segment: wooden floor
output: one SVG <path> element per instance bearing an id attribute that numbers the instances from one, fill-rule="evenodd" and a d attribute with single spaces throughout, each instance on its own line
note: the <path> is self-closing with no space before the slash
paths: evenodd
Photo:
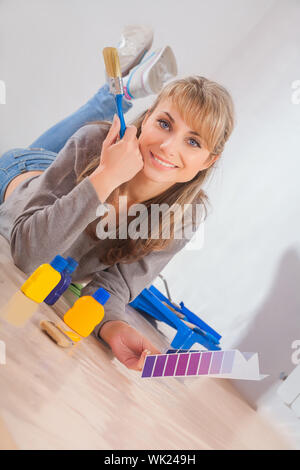
<path id="1" fill-rule="evenodd" d="M 61 299 L 51 308 L 44 303 L 39 305 L 36 312 L 23 328 L 17 328 L 2 320 L 0 324 L 0 339 L 6 343 L 6 365 L 0 365 L 0 449 L 168 449 L 289 449 L 289 444 L 245 402 L 228 380 L 207 378 L 141 380 L 139 372 L 128 370 L 113 357 L 108 349 L 92 336 L 70 349 L 61 349 L 39 330 L 39 323 L 42 318 L 60 322 L 59 316 L 63 315 L 68 307 L 65 299 Z M 0 269 L 1 307 L 5 306 L 27 277 L 12 263 L 7 242 L 0 235 Z M 150 338 L 158 348 L 165 348 L 168 343 L 166 336 L 158 331 L 140 315 L 128 306 L 129 322 Z"/>

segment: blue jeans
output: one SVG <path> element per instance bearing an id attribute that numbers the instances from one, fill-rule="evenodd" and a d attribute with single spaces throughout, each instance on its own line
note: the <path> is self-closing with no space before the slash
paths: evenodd
<path id="1" fill-rule="evenodd" d="M 52 127 L 44 133 L 27 148 L 14 148 L 4 153 L 0 158 L 0 204 L 3 203 L 6 189 L 11 180 L 20 174 L 29 171 L 45 170 L 49 167 L 56 157 L 58 152 L 62 149 L 67 141 L 80 127 L 89 122 L 97 120 L 107 120 L 112 121 L 114 115 L 117 111 L 114 96 L 110 94 L 108 85 L 106 83 L 90 100 L 75 112 Z M 127 112 L 133 104 L 123 99 L 123 111 Z"/>

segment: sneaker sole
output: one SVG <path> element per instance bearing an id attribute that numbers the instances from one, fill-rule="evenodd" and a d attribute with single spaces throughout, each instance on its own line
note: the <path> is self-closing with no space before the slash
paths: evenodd
<path id="1" fill-rule="evenodd" d="M 153 33 L 149 28 L 148 30 L 149 38 L 146 42 L 146 43 L 135 56 L 133 60 L 129 61 L 127 64 L 122 67 L 122 61 L 127 56 L 122 57 L 122 54 L 120 54 L 120 58 L 122 77 L 127 76 L 130 71 L 134 67 L 139 64 L 145 55 L 150 49 L 152 45 L 153 41 Z M 126 29 L 124 30 L 122 34 L 125 41 L 126 43 Z"/>
<path id="2" fill-rule="evenodd" d="M 142 75 L 143 82 L 148 82 L 150 87 L 152 91 L 156 94 L 160 92 L 163 86 L 164 82 L 177 75 L 178 72 L 177 67 L 176 59 L 174 54 L 172 50 L 169 46 L 165 46 L 160 53 L 156 58 L 154 63 L 150 64 L 148 68 L 147 68 Z M 166 63 L 163 77 L 160 68 L 162 62 Z"/>

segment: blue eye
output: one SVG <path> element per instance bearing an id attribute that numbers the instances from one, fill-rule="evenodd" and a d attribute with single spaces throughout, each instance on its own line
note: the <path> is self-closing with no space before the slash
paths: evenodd
<path id="1" fill-rule="evenodd" d="M 200 144 L 194 139 L 188 139 L 191 141 L 195 142 L 196 145 L 196 146 L 200 148 Z M 191 145 L 194 146 L 195 146 L 195 145 Z"/>
<path id="2" fill-rule="evenodd" d="M 157 122 L 158 122 L 160 127 L 164 129 L 169 128 L 169 123 L 167 121 L 160 119 L 158 119 Z M 168 126 L 166 127 L 165 127 L 161 124 L 165 124 Z"/>

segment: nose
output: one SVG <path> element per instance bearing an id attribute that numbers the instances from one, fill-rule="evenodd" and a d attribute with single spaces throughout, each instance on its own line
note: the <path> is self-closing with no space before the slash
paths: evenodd
<path id="1" fill-rule="evenodd" d="M 176 157 L 176 154 L 178 146 L 176 143 L 176 139 L 170 136 L 170 137 L 166 139 L 160 144 L 160 148 L 168 160 L 169 159 Z"/>

